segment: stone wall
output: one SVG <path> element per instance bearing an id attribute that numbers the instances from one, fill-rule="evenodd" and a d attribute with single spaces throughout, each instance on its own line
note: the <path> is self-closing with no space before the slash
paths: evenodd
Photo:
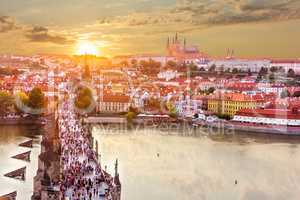
<path id="1" fill-rule="evenodd" d="M 44 127 L 44 134 L 42 137 L 41 148 L 41 152 L 38 159 L 38 168 L 36 176 L 34 178 L 34 190 L 32 200 L 46 200 L 59 199 L 59 188 L 55 187 L 55 183 L 59 182 L 60 176 L 60 151 L 61 153 L 59 137 L 58 125 L 54 115 L 50 116 L 46 119 L 46 123 Z"/>

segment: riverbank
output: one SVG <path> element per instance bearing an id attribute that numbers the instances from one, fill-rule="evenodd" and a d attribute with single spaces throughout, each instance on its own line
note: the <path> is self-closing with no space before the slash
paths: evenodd
<path id="1" fill-rule="evenodd" d="M 50 200 L 54 200 L 58 199 L 60 193 L 59 191 L 59 187 L 54 187 L 52 183 L 58 183 L 60 179 L 60 151 L 61 153 L 59 137 L 58 125 L 54 114 L 47 116 L 45 126 L 43 127 L 44 131 L 42 138 L 41 147 L 41 151 L 38 157 L 39 162 L 38 163 L 38 169 L 34 178 L 34 182 L 33 186 L 34 186 L 33 194 L 31 199 L 34 200 L 46 199 Z"/>
<path id="2" fill-rule="evenodd" d="M 19 125 L 44 125 L 45 123 L 45 118 L 31 118 L 27 117 L 25 118 L 0 118 L 0 126 Z"/>
<path id="3" fill-rule="evenodd" d="M 250 132 L 253 134 L 279 135 L 292 136 L 300 136 L 300 127 L 280 126 L 273 125 L 266 126 L 268 125 L 245 124 L 222 120 L 216 121 L 215 122 L 199 121 L 197 122 L 191 119 L 176 119 L 163 115 L 159 115 L 158 117 L 149 116 L 145 117 L 138 117 L 132 120 L 129 124 L 125 116 L 109 116 L 87 117 L 83 119 L 84 123 L 89 124 L 110 127 L 121 130 L 127 129 L 148 128 L 156 128 L 160 130 L 181 130 L 185 129 L 194 130 L 204 129 L 209 130 L 208 134 L 213 134 L 221 132 L 227 134 L 243 133 L 246 134 Z"/>

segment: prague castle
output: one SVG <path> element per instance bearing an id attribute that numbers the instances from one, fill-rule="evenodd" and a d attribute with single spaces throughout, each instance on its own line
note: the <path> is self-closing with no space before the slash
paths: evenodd
<path id="1" fill-rule="evenodd" d="M 188 46 L 187 43 L 186 39 L 183 40 L 183 44 L 178 37 L 178 36 L 177 32 L 176 35 L 173 37 L 168 37 L 167 42 L 167 56 L 175 57 L 178 62 L 189 64 L 193 63 L 195 64 L 199 63 L 204 62 L 207 60 L 207 55 L 199 51 L 198 47 L 193 45 L 194 46 Z"/>

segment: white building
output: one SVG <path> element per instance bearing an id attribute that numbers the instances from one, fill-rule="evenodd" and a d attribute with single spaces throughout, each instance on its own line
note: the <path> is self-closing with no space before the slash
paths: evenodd
<path id="1" fill-rule="evenodd" d="M 300 126 L 300 118 L 298 112 L 294 112 L 290 110 L 281 110 L 267 109 L 263 109 L 261 110 L 243 110 L 239 112 L 234 116 L 233 121 L 245 123 L 252 123 L 268 125 L 273 125 L 292 126 Z"/>
<path id="2" fill-rule="evenodd" d="M 169 70 L 165 70 L 167 71 L 163 71 L 161 72 L 157 75 L 159 79 L 165 79 L 167 81 L 174 79 L 179 77 L 180 75 L 177 71 Z"/>
<path id="3" fill-rule="evenodd" d="M 100 100 L 98 103 L 97 107 L 97 111 L 99 112 L 106 113 L 115 113 L 128 112 L 131 104 L 130 97 L 125 95 L 104 95 Z"/>
<path id="4" fill-rule="evenodd" d="M 285 89 L 285 86 L 282 84 L 276 84 L 262 83 L 258 83 L 257 86 L 257 90 L 267 94 L 273 93 L 277 95 L 279 98 L 280 96 Z"/>
<path id="5" fill-rule="evenodd" d="M 114 64 L 118 64 L 125 61 L 126 62 L 130 63 L 129 64 L 134 60 L 138 62 L 136 63 L 140 63 L 142 61 L 147 61 L 152 60 L 156 62 L 160 62 L 162 65 L 162 66 L 166 65 L 167 62 L 172 61 L 177 62 L 177 61 L 176 57 L 170 56 L 158 55 L 146 54 L 142 54 L 140 55 L 124 56 L 120 56 L 113 58 L 112 63 Z"/>
<path id="6" fill-rule="evenodd" d="M 252 73 L 253 72 L 259 72 L 262 66 L 263 67 L 269 68 L 271 63 L 271 61 L 266 59 L 264 60 L 260 60 L 242 59 L 235 59 L 233 58 L 231 59 L 213 60 L 209 62 L 208 66 L 210 66 L 215 65 L 217 69 L 223 68 L 225 72 L 225 70 L 237 68 L 239 70 L 246 72 L 250 69 Z"/>
<path id="7" fill-rule="evenodd" d="M 200 110 L 201 104 L 202 102 L 199 100 L 180 100 L 176 102 L 175 103 L 175 107 L 177 112 L 179 116 L 186 117 L 192 117 L 196 114 L 202 112 L 201 108 Z"/>

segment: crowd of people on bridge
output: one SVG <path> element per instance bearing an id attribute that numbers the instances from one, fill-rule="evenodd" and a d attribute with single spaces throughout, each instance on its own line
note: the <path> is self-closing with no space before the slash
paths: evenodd
<path id="1" fill-rule="evenodd" d="M 114 178 L 104 171 L 98 161 L 96 153 L 93 149 L 87 133 L 88 133 L 87 128 L 82 125 L 78 117 L 72 109 L 72 107 L 68 104 L 64 104 L 59 112 L 59 125 L 62 149 L 61 162 L 62 177 L 60 186 L 61 196 L 62 200 L 114 200 L 115 185 Z"/>

